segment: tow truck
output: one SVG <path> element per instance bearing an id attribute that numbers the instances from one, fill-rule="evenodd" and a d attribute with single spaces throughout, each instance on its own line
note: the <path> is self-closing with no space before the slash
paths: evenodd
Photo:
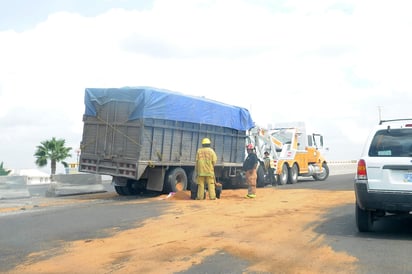
<path id="1" fill-rule="evenodd" d="M 329 169 L 324 154 L 328 149 L 324 147 L 323 138 L 322 134 L 316 133 L 306 134 L 306 127 L 304 122 L 293 122 L 295 123 L 279 124 L 282 125 L 269 129 L 257 127 L 251 130 L 250 135 L 251 142 L 255 144 L 257 156 L 262 160 L 263 154 L 266 150 L 273 160 L 275 168 L 274 171 L 277 182 L 282 185 L 287 184 L 293 184 L 298 182 L 298 176 L 311 177 L 315 180 L 319 181 L 323 181 L 327 179 L 329 175 Z"/>

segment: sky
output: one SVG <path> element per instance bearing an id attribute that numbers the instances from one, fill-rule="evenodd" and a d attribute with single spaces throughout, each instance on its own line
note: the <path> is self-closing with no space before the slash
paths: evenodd
<path id="1" fill-rule="evenodd" d="M 34 153 L 40 143 L 53 137 L 66 140 L 66 146 L 72 147 L 72 156 L 67 162 L 75 162 L 82 137 L 85 88 L 102 88 L 132 86 L 150 86 L 208 98 L 248 109 L 257 125 L 268 127 L 279 123 L 299 121 L 306 123 L 308 130 L 323 134 L 328 151 L 327 160 L 353 160 L 359 157 L 367 136 L 380 119 L 412 118 L 412 82 L 410 78 L 412 68 L 411 1 L 355 0 L 340 1 L 334 0 L 173 0 L 116 0 L 0 0 L 0 160 L 6 168 L 16 170 L 36 168 Z M 58 165 L 58 171 L 62 171 L 63 166 Z M 49 165 L 42 170 L 51 170 Z"/>

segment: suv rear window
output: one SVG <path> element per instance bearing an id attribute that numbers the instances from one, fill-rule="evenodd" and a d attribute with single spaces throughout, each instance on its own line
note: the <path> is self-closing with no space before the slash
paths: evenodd
<path id="1" fill-rule="evenodd" d="M 389 129 L 379 130 L 375 135 L 373 139 L 368 153 L 370 157 L 412 157 L 412 129 L 400 128 L 402 129 Z"/>

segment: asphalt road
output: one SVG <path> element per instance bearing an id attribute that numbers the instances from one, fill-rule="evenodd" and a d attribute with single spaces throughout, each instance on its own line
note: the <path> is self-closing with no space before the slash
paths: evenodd
<path id="1" fill-rule="evenodd" d="M 334 250 L 345 252 L 359 259 L 359 273 L 412 273 L 411 247 L 410 245 L 412 238 L 412 215 L 398 217 L 394 216 L 390 216 L 380 219 L 374 223 L 374 231 L 369 233 L 359 233 L 356 228 L 355 211 L 355 205 L 333 208 L 325 215 L 325 221 L 318 224 L 315 230 L 318 233 L 324 235 L 327 242 Z M 291 188 L 327 190 L 353 190 L 353 184 L 354 174 L 347 174 L 333 176 L 325 182 L 313 181 L 302 181 L 298 184 L 282 186 L 285 188 Z"/>
<path id="2" fill-rule="evenodd" d="M 129 229 L 149 217 L 159 215 L 169 205 L 160 201 L 153 200 L 149 203 L 122 203 L 122 206 L 114 206 L 118 203 L 130 199 L 147 199 L 147 197 L 122 197 L 97 200 L 86 203 L 37 208 L 10 213 L 0 213 L 0 272 L 5 273 L 16 266 L 32 252 L 50 249 L 58 251 L 64 241 L 98 238 L 107 235 L 108 231 L 115 226 L 118 230 Z M 368 233 L 358 233 L 355 225 L 354 206 L 344 206 L 331 209 L 326 215 L 323 221 L 316 222 L 315 231 L 322 235 L 330 246 L 337 251 L 342 251 L 358 258 L 359 262 L 359 273 L 412 273 L 412 261 L 410 257 L 412 234 L 412 217 L 381 219 L 374 224 L 376 231 Z M 219 256 L 210 257 L 203 263 L 183 273 L 210 273 L 214 266 L 217 273 L 225 273 L 225 269 L 230 269 L 232 273 L 239 273 L 247 263 L 227 254 L 219 254 Z M 279 186 L 283 188 L 290 188 L 328 190 L 353 190 L 353 174 L 331 175 L 327 181 L 322 182 L 310 180 L 301 180 L 298 184 Z M 38 189 L 38 196 L 42 195 L 42 191 Z"/>

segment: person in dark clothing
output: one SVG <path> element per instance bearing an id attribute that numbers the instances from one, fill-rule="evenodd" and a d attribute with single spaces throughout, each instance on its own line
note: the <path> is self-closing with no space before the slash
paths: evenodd
<path id="1" fill-rule="evenodd" d="M 275 185 L 276 183 L 276 182 L 274 174 L 274 164 L 273 160 L 270 156 L 268 151 L 265 151 L 263 161 L 264 159 L 264 166 L 267 178 L 267 183 L 271 185 Z"/>
<path id="2" fill-rule="evenodd" d="M 254 148 L 253 144 L 248 144 L 247 147 L 247 151 L 248 155 L 243 164 L 243 169 L 245 172 L 246 181 L 248 185 L 248 192 L 246 196 L 246 198 L 255 198 L 256 196 L 257 173 L 257 169 L 259 161 Z"/>

